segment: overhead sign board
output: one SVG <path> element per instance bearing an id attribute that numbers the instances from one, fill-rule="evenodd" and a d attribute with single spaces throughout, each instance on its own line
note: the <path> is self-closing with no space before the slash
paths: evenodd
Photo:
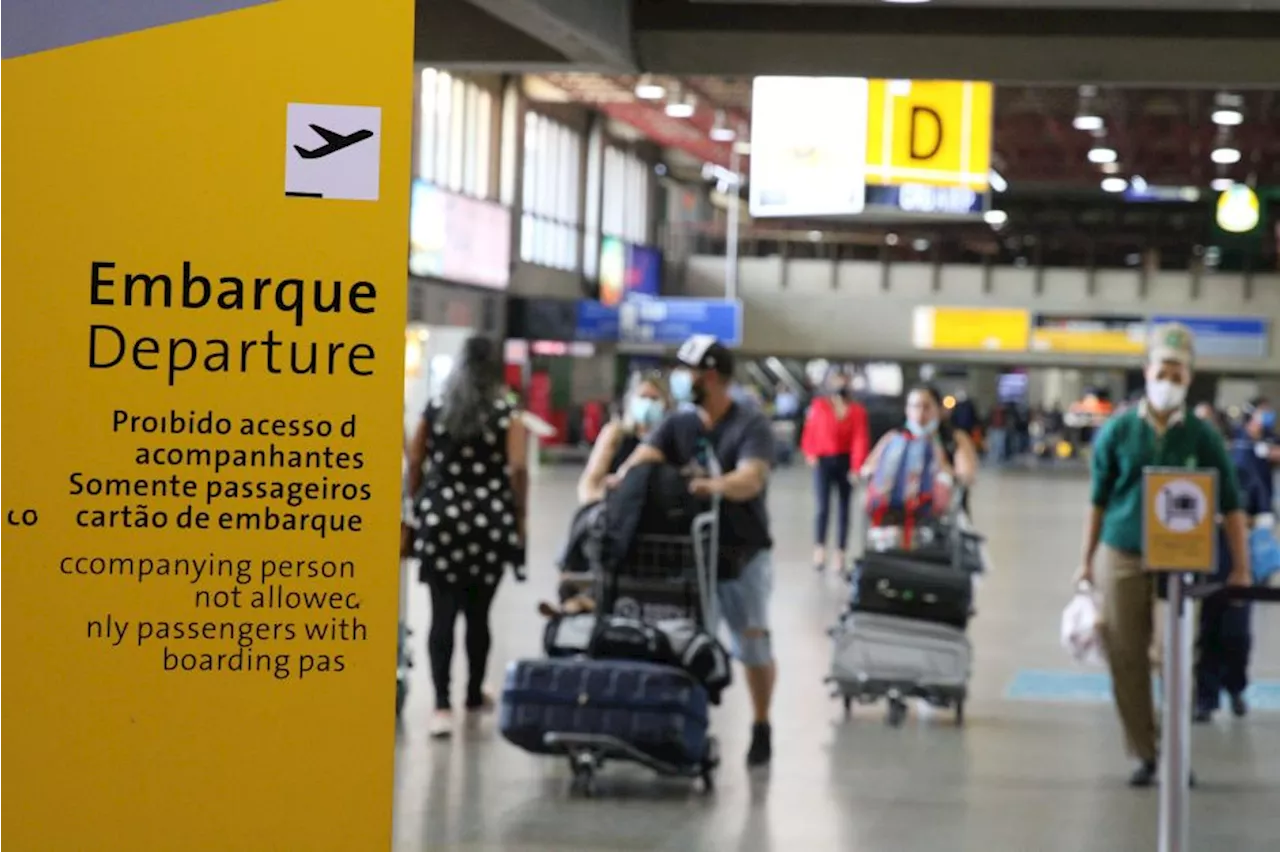
<path id="1" fill-rule="evenodd" d="M 1140 355 L 1145 351 L 1147 323 L 1141 316 L 1104 316 L 1035 314 L 1031 331 L 1031 350 L 1039 352 L 1097 355 Z"/>
<path id="2" fill-rule="evenodd" d="M 392 844 L 395 673 L 411 139 L 413 2 L 353 4 L 344 0 L 220 0 L 205 2 L 6 0 L 3 50 L 5 145 L 3 252 L 4 560 L 4 848 L 12 850 L 333 850 L 387 850 Z"/>
<path id="3" fill-rule="evenodd" d="M 1217 535 L 1216 515 L 1218 479 L 1216 470 L 1148 467 L 1143 470 L 1143 549 L 1144 565 L 1147 571 L 1213 573 L 1216 567 Z"/>
<path id="4" fill-rule="evenodd" d="M 807 216 L 847 216 L 861 213 L 865 204 L 866 130 L 868 80 L 857 78 L 789 77 L 756 77 L 752 85 L 752 151 L 750 163 L 749 207 L 752 217 Z"/>
<path id="5" fill-rule="evenodd" d="M 879 185 L 924 184 L 943 187 L 962 187 L 978 192 L 988 191 L 991 166 L 993 107 L 993 86 L 990 82 L 898 80 L 871 80 L 868 84 L 866 134 L 866 179 L 869 184 Z"/>
<path id="6" fill-rule="evenodd" d="M 474 285 L 495 289 L 505 289 L 509 281 L 511 231 L 509 210 L 502 205 L 449 192 L 418 178 L 413 183 L 411 201 L 409 271 L 415 276 L 440 278 L 451 282 Z"/>
<path id="7" fill-rule="evenodd" d="M 665 298 L 631 300 L 621 304 L 618 309 L 618 340 L 623 343 L 678 345 L 691 336 L 697 334 L 714 336 L 728 346 L 742 345 L 742 303 L 735 300 L 725 300 L 669 297 Z"/>
<path id="8" fill-rule="evenodd" d="M 961 351 L 1024 351 L 1028 348 L 1030 316 L 1027 310 L 1018 309 L 919 306 L 915 308 L 913 318 L 913 344 L 917 349 Z"/>
<path id="9" fill-rule="evenodd" d="M 1262 359 L 1268 357 L 1270 351 L 1268 321 L 1258 317 L 1217 317 L 1159 315 L 1152 317 L 1152 324 L 1179 323 L 1188 327 L 1194 333 L 1196 358 L 1249 359 Z"/>

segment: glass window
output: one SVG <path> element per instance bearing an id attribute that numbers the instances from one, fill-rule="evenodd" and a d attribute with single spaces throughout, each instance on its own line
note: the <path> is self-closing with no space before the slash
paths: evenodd
<path id="1" fill-rule="evenodd" d="M 634 155 L 610 146 L 605 150 L 604 171 L 602 233 L 635 244 L 646 244 L 650 241 L 648 232 L 650 183 L 650 171 L 646 163 Z"/>
<path id="2" fill-rule="evenodd" d="M 440 70 L 428 68 L 421 71 L 418 104 L 418 154 L 416 176 L 451 191 L 488 199 L 493 185 L 491 171 L 494 124 L 492 112 L 494 103 L 491 93 L 476 84 Z"/>
<path id="3" fill-rule="evenodd" d="M 581 234 L 581 138 L 578 133 L 560 123 L 530 111 L 526 116 L 524 147 L 524 190 L 521 247 L 521 258 L 527 262 L 567 270 L 579 267 Z"/>

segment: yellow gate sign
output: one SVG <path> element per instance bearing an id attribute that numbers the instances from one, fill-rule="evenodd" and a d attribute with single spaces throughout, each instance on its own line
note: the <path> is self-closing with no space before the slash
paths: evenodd
<path id="1" fill-rule="evenodd" d="M 1210 469 L 1185 469 L 1148 467 L 1143 471 L 1143 553 L 1145 566 L 1148 571 L 1202 573 L 1213 573 L 1216 566 L 1218 472 Z"/>
<path id="2" fill-rule="evenodd" d="M 913 184 L 967 188 L 977 192 L 988 191 L 991 162 L 993 103 L 993 85 L 988 82 L 893 80 L 870 80 L 868 92 L 867 148 L 867 184 L 894 186 Z"/>
<path id="3" fill-rule="evenodd" d="M 403 382 L 414 12 L 413 0 L 183 0 L 6 0 L 3 69 L 4 168 L 3 277 L 4 754 L 3 845 L 10 852 L 117 849 L 138 852 L 261 850 L 387 850 L 391 844 Z"/>

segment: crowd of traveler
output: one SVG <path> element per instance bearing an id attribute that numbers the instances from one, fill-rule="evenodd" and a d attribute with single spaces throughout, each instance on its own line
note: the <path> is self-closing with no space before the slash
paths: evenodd
<path id="1" fill-rule="evenodd" d="M 1152 695 L 1152 652 L 1157 643 L 1155 609 L 1164 589 L 1145 568 L 1142 550 L 1142 471 L 1147 465 L 1206 468 L 1217 470 L 1220 526 L 1219 580 L 1232 585 L 1251 584 L 1250 529 L 1273 522 L 1272 466 L 1280 460 L 1280 450 L 1271 441 L 1276 413 L 1267 400 L 1255 399 L 1234 426 L 1207 404 L 1188 411 L 1187 399 L 1194 363 L 1194 336 L 1182 325 L 1155 328 L 1145 356 L 1143 398 L 1105 421 L 1092 446 L 1090 502 L 1077 581 L 1093 587 L 1101 600 L 1102 645 L 1112 676 L 1114 699 L 1129 751 L 1138 764 L 1130 779 L 1134 787 L 1154 784 L 1158 767 L 1157 717 Z M 737 658 L 744 666 L 754 717 L 747 764 L 766 764 L 773 754 L 770 709 L 777 673 L 768 611 L 774 579 L 767 491 L 775 456 L 775 435 L 762 407 L 736 397 L 733 353 L 713 338 L 694 337 L 681 347 L 668 377 L 656 372 L 633 376 L 623 400 L 621 414 L 602 427 L 576 489 L 581 505 L 599 501 L 638 464 L 672 464 L 688 473 L 691 494 L 722 497 L 718 604 Z M 494 700 L 483 688 L 490 643 L 489 610 L 503 574 L 523 575 L 527 501 L 526 430 L 501 384 L 501 366 L 494 344 L 476 337 L 467 344 L 441 398 L 428 404 L 409 449 L 409 486 L 416 520 L 405 527 L 403 550 L 420 562 L 419 577 L 430 591 L 433 612 L 428 647 L 437 704 L 429 728 L 435 737 L 448 737 L 453 725 L 450 673 L 456 619 L 465 616 L 468 677 L 464 707 L 470 713 L 490 710 Z M 966 500 L 979 470 L 979 451 L 970 431 L 950 417 L 938 390 L 923 384 L 908 391 L 901 425 L 873 441 L 865 409 L 850 395 L 848 375 L 834 369 L 806 409 L 800 449 L 813 470 L 815 505 L 815 567 L 826 567 L 834 492 L 835 560 L 846 565 L 854 489 L 871 474 L 898 438 L 927 441 L 934 449 L 940 476 L 961 486 Z M 1225 692 L 1234 715 L 1244 715 L 1250 645 L 1249 607 L 1211 601 L 1200 608 L 1195 719 L 1210 720 Z M 707 466 L 708 449 L 720 463 L 718 470 Z M 997 416 L 988 428 L 1007 428 Z"/>

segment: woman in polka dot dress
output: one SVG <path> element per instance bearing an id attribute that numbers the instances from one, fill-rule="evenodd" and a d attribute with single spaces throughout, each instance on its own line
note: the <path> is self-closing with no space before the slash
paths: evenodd
<path id="1" fill-rule="evenodd" d="M 483 337 L 469 338 L 439 400 L 429 403 L 411 447 L 409 474 L 411 492 L 418 497 L 412 552 L 420 560 L 420 579 L 429 587 L 432 603 L 432 623 L 427 641 L 437 706 L 429 727 L 433 737 L 448 737 L 453 730 L 450 678 L 456 620 L 460 614 L 466 618 L 466 647 L 469 669 L 465 706 L 469 713 L 492 710 L 493 700 L 483 689 L 491 642 L 489 612 L 503 573 L 524 571 L 524 510 L 527 492 L 526 433 L 516 411 L 502 393 L 500 365 L 495 344 Z"/>

